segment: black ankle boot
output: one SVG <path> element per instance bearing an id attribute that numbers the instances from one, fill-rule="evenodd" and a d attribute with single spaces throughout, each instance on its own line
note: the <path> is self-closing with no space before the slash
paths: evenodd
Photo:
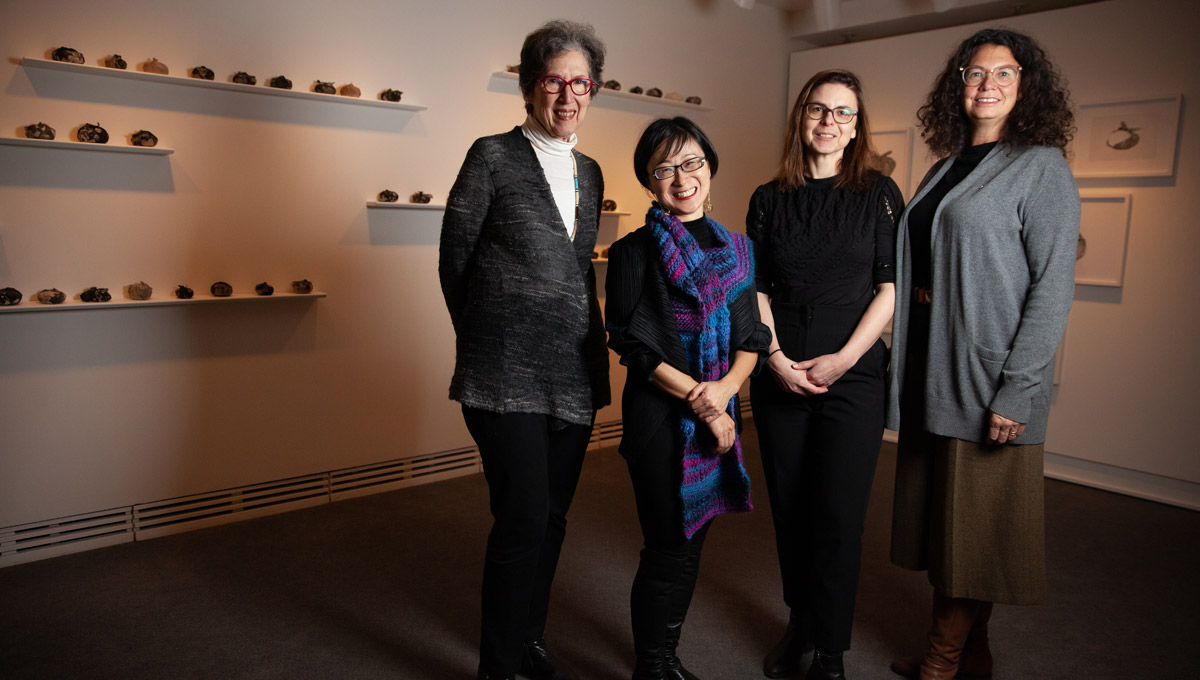
<path id="1" fill-rule="evenodd" d="M 814 651 L 813 659 L 805 678 L 807 680 L 847 680 L 844 672 L 842 652 L 827 653 L 818 649 Z"/>
<path id="2" fill-rule="evenodd" d="M 797 675 L 801 672 L 803 658 L 812 648 L 797 623 L 790 621 L 784 634 L 764 659 L 763 672 L 767 677 L 776 679 L 789 678 Z"/>
<path id="3" fill-rule="evenodd" d="M 547 649 L 543 638 L 524 644 L 519 672 L 532 680 L 577 680 L 577 676 L 561 662 L 554 658 Z"/>
<path id="4" fill-rule="evenodd" d="M 668 625 L 663 654 L 663 672 L 662 677 L 666 680 L 700 680 L 697 676 L 684 668 L 676 653 L 680 637 L 682 622 Z"/>

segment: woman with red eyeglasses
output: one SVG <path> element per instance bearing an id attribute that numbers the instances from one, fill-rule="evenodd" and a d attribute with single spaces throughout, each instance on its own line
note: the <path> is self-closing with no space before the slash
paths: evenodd
<path id="1" fill-rule="evenodd" d="M 599 165 L 573 148 L 603 69 L 605 47 L 589 25 L 554 20 L 528 35 L 522 48 L 519 80 L 527 114 L 525 122 L 507 133 L 481 138 L 472 144 L 448 198 L 441 234 L 439 268 L 441 287 L 456 334 L 456 361 L 449 397 L 461 403 L 467 427 L 478 447 L 488 485 L 494 522 L 488 538 L 482 586 L 482 616 L 479 679 L 513 678 L 517 672 L 535 680 L 557 680 L 577 677 L 547 651 L 544 636 L 551 586 L 565 533 L 566 515 L 580 474 L 596 411 L 610 402 L 608 359 L 592 261 L 603 195 L 603 179 Z"/>

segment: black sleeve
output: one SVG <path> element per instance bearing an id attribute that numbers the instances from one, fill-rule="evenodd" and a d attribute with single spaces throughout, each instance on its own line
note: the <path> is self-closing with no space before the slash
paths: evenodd
<path id="1" fill-rule="evenodd" d="M 610 248 L 606 284 L 605 318 L 608 335 L 608 346 L 619 355 L 621 364 L 642 372 L 649 378 L 665 358 L 640 339 L 633 326 L 635 311 L 642 297 L 646 292 L 646 262 L 644 249 L 638 247 L 632 236 L 616 241 Z"/>
<path id="2" fill-rule="evenodd" d="M 453 324 L 457 331 L 467 301 L 469 270 L 491 203 L 493 191 L 492 178 L 482 150 L 482 140 L 477 140 L 469 151 L 448 197 L 440 235 L 439 254 L 439 274 L 441 289 Z"/>
<path id="3" fill-rule="evenodd" d="M 755 269 L 755 286 L 758 291 L 771 295 L 770 283 L 767 273 L 767 267 L 762 255 L 765 251 L 766 215 L 770 212 L 770 208 L 767 194 L 768 184 L 758 187 L 751 198 L 746 221 L 746 235 L 752 240 L 757 259 Z"/>
<path id="4" fill-rule="evenodd" d="M 896 235 L 898 222 L 904 207 L 903 198 L 897 185 L 890 177 L 882 177 L 879 181 L 878 204 L 876 211 L 875 254 L 873 273 L 873 281 L 876 286 L 886 283 L 895 283 Z"/>

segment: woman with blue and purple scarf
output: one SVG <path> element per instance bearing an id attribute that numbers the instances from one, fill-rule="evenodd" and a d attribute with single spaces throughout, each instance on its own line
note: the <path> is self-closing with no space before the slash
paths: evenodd
<path id="1" fill-rule="evenodd" d="M 631 593 L 631 613 L 636 661 L 633 680 L 683 680 L 697 677 L 681 665 L 676 650 L 696 581 L 702 544 L 712 519 L 720 514 L 750 510 L 749 480 L 742 463 L 736 393 L 764 355 L 772 337 L 758 317 L 751 241 L 707 217 L 711 180 L 718 168 L 718 157 L 706 135 L 690 119 L 679 117 L 651 122 L 634 149 L 634 169 L 638 180 L 655 198 L 642 227 L 612 245 L 607 276 L 606 326 L 610 344 L 628 370 L 622 404 L 624 433 L 619 449 L 630 471 L 644 543 Z"/>

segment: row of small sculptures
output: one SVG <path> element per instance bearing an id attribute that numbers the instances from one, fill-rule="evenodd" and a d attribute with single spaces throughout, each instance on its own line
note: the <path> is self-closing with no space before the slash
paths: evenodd
<path id="1" fill-rule="evenodd" d="M 417 204 L 429 204 L 433 196 L 422 191 L 419 191 L 412 194 L 409 199 L 410 203 Z M 399 201 L 399 195 L 393 191 L 385 189 L 378 194 L 378 198 L 380 202 L 386 202 L 390 203 Z"/>
<path id="2" fill-rule="evenodd" d="M 90 287 L 81 292 L 79 296 L 80 301 L 88 303 L 110 302 L 112 298 L 108 288 Z M 125 295 L 132 300 L 149 300 L 153 292 L 153 288 L 142 280 L 125 287 Z M 55 288 L 39 290 L 33 297 L 41 304 L 62 304 L 66 299 L 66 294 Z M 10 287 L 0 289 L 0 306 L 11 306 L 20 304 L 23 298 L 21 291 Z M 217 281 L 210 286 L 210 291 L 213 297 L 230 297 L 234 290 L 228 282 Z M 310 294 L 314 285 L 307 279 L 292 281 L 292 292 L 298 294 Z M 274 287 L 265 281 L 255 286 L 255 294 L 268 297 L 274 293 Z M 175 297 L 182 299 L 191 299 L 194 295 L 194 291 L 185 285 L 179 285 L 174 292 Z"/>
<path id="3" fill-rule="evenodd" d="M 701 98 L 697 96 L 690 96 L 685 99 L 683 95 L 677 92 L 669 92 L 664 94 L 662 90 L 656 87 L 645 90 L 640 86 L 635 86 L 629 89 L 629 94 L 645 94 L 646 96 L 660 98 L 673 101 L 680 101 L 699 106 L 702 102 Z M 615 91 L 622 91 L 622 86 L 617 80 L 607 80 L 602 85 L 603 88 Z M 507 65 L 507 71 L 513 73 L 519 73 L 519 65 Z"/>
<path id="4" fill-rule="evenodd" d="M 352 83 L 346 84 L 337 89 L 332 82 L 315 80 L 311 90 L 316 93 L 332 95 L 336 94 L 356 98 L 361 96 L 361 90 Z M 85 64 L 84 56 L 77 50 L 64 46 L 53 50 L 51 55 L 53 60 L 69 63 Z M 155 57 L 141 64 L 142 71 L 161 75 L 169 75 L 169 68 Z M 192 68 L 189 73 L 190 77 L 211 81 L 215 80 L 215 73 L 206 66 L 201 65 Z M 257 85 L 257 77 L 244 71 L 239 71 L 231 76 L 231 82 L 246 85 Z M 274 88 L 291 90 L 293 86 L 293 82 L 281 74 L 268 80 L 267 85 Z M 106 67 L 124 70 L 129 65 L 118 53 L 105 58 L 104 63 Z M 400 102 L 403 92 L 393 89 L 385 89 L 378 94 L 381 101 Z"/>
<path id="5" fill-rule="evenodd" d="M 108 131 L 99 124 L 92 124 L 88 123 L 80 126 L 76 131 L 76 137 L 79 142 L 104 144 L 108 142 L 110 137 Z M 25 126 L 25 136 L 31 139 L 54 140 L 56 135 L 56 129 L 43 122 Z M 130 137 L 132 145 L 143 147 L 153 147 L 157 145 L 159 139 L 152 132 L 145 130 L 137 130 Z"/>

